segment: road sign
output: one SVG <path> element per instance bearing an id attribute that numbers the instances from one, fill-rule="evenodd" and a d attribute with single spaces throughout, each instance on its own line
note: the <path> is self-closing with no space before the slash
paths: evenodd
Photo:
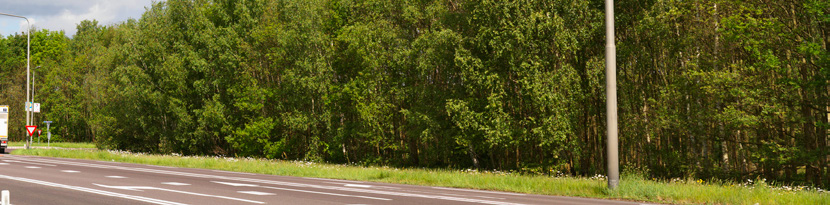
<path id="1" fill-rule="evenodd" d="M 36 125 L 31 125 L 33 126 L 26 126 L 26 128 L 28 132 L 29 135 L 32 136 L 34 131 L 37 127 Z"/>
<path id="2" fill-rule="evenodd" d="M 33 106 L 32 102 L 25 102 L 25 111 L 31 111 L 33 110 Z"/>
<path id="3" fill-rule="evenodd" d="M 33 110 L 33 112 L 38 113 L 40 113 L 41 107 L 40 103 L 34 103 Z"/>
<path id="4" fill-rule="evenodd" d="M 53 122 L 51 121 L 42 121 L 47 124 L 47 146 L 50 147 L 49 144 L 50 146 L 51 135 L 50 130 L 49 132 L 50 124 Z"/>
<path id="5" fill-rule="evenodd" d="M 39 136 L 41 135 L 42 131 L 43 130 L 38 129 L 37 131 Z"/>

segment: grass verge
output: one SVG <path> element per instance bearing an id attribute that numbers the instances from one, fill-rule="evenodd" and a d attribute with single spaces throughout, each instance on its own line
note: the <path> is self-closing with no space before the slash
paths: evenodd
<path id="1" fill-rule="evenodd" d="M 75 143 L 63 142 L 49 143 L 43 142 L 39 143 L 35 141 L 32 145 L 32 146 L 37 147 L 44 147 L 51 146 L 49 147 L 68 148 L 96 148 L 94 143 Z M 19 142 L 10 142 L 9 141 L 8 146 L 21 146 L 21 147 L 25 145 L 25 141 L 21 141 Z"/>
<path id="2" fill-rule="evenodd" d="M 402 169 L 383 167 L 360 167 L 356 166 L 293 161 L 236 158 L 171 156 L 167 155 L 153 155 L 111 151 L 89 150 L 57 150 L 34 149 L 30 150 L 16 150 L 13 154 L 111 161 L 177 167 L 210 169 L 289 176 L 326 178 L 449 187 L 503 191 L 536 194 L 629 200 L 678 204 L 830 204 L 830 193 L 817 191 L 789 190 L 772 187 L 763 182 L 737 184 L 722 182 L 704 182 L 692 179 L 688 180 L 659 181 L 649 180 L 634 176 L 624 176 L 617 190 L 611 191 L 606 189 L 606 180 L 598 178 L 530 176 L 502 173 L 485 173 L 454 170 L 432 169 Z"/>

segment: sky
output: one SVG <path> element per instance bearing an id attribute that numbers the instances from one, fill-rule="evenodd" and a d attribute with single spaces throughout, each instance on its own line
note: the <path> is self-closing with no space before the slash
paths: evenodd
<path id="1" fill-rule="evenodd" d="M 94 19 L 98 21 L 100 25 L 109 25 L 121 22 L 131 18 L 135 19 L 139 19 L 145 10 L 151 6 L 153 1 L 157 2 L 162 0 L 0 0 L 0 13 L 12 14 L 27 17 L 34 28 L 38 29 L 63 30 L 68 37 L 72 37 L 76 31 L 76 25 L 83 20 L 89 19 L 90 20 Z M 0 15 L 0 36 L 7 36 L 16 33 L 22 33 L 25 29 L 27 24 L 24 19 Z"/>

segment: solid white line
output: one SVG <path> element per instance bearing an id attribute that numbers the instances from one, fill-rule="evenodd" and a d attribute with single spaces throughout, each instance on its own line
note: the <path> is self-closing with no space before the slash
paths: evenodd
<path id="1" fill-rule="evenodd" d="M 434 199 L 443 200 L 487 204 L 493 204 L 516 205 L 520 203 L 514 203 L 477 199 L 454 197 L 436 195 L 414 194 L 388 191 L 374 190 L 355 188 L 349 188 L 337 186 L 327 186 L 277 181 L 276 181 L 237 177 L 233 177 L 201 174 L 162 170 L 128 167 L 124 167 L 109 165 L 102 165 L 86 163 L 80 163 L 46 159 L 38 158 L 40 159 L 25 159 L 31 161 L 46 162 L 60 164 L 100 168 L 107 169 L 113 169 L 161 174 L 200 178 L 230 180 L 286 186 L 303 187 L 333 190 L 365 193 L 387 195 Z M 467 191 L 491 193 L 487 191 L 482 191 L 458 189 L 460 191 Z M 512 195 L 526 195 L 522 194 L 492 192 L 492 193 Z M 456 190 L 457 189 L 443 188 L 445 189 Z"/>
<path id="2" fill-rule="evenodd" d="M 504 192 L 486 191 L 480 190 L 462 189 L 453 188 L 437 187 L 431 187 L 435 189 L 450 190 L 458 191 L 477 192 L 482 193 L 501 194 L 507 195 L 524 196 L 528 194 L 525 194 L 514 193 Z"/>
<path id="3" fill-rule="evenodd" d="M 256 175 L 252 173 L 236 172 L 226 171 L 220 170 L 211 170 L 214 172 L 226 173 L 235 174 L 252 175 Z"/>
<path id="4" fill-rule="evenodd" d="M 0 175 L 0 178 L 25 182 L 47 186 L 68 189 L 72 190 L 85 192 L 102 195 L 127 199 L 139 201 L 156 204 L 167 205 L 185 205 L 185 204 L 163 200 L 137 196 L 123 194 L 94 189 L 74 186 L 60 184 L 30 179 L 3 175 Z"/>
<path id="5" fill-rule="evenodd" d="M 9 162 L 20 163 L 31 164 L 43 166 L 55 166 L 57 165 L 48 164 L 36 163 L 30 162 L 26 162 L 14 160 L 4 160 L 2 161 Z"/>
<path id="6" fill-rule="evenodd" d="M 63 170 L 60 172 L 71 173 L 79 173 L 79 171 L 71 170 Z"/>
<path id="7" fill-rule="evenodd" d="M 106 176 L 106 178 L 110 178 L 121 179 L 126 178 L 128 177 L 120 176 Z"/>
<path id="8" fill-rule="evenodd" d="M 260 186 L 263 188 L 279 190 L 290 191 L 301 192 L 319 194 L 336 196 L 351 197 L 362 198 L 389 201 L 393 199 L 364 196 L 354 195 L 343 194 L 333 193 L 323 192 L 304 190 L 285 188 L 274 187 L 264 186 Z"/>
<path id="9" fill-rule="evenodd" d="M 257 187 L 260 185 L 246 184 L 238 183 L 224 182 L 212 181 L 210 182 L 217 183 L 227 185 L 239 187 Z"/>
<path id="10" fill-rule="evenodd" d="M 156 190 L 165 191 L 184 194 L 194 195 L 198 196 L 211 197 L 231 200 L 247 202 L 251 203 L 264 204 L 264 202 L 249 200 L 238 198 L 222 196 L 212 195 L 192 192 L 176 190 L 162 188 L 145 186 L 110 186 L 98 184 L 93 183 L 94 185 L 107 188 L 120 189 L 138 191 L 142 189 Z"/>
<path id="11" fill-rule="evenodd" d="M 356 181 L 343 180 L 337 179 L 329 179 L 321 178 L 305 177 L 301 177 L 307 179 L 319 180 L 328 181 L 332 181 L 344 183 L 362 183 L 364 182 Z"/>
<path id="12" fill-rule="evenodd" d="M 189 185 L 191 184 L 176 182 L 164 182 L 160 184 L 162 184 L 176 186 L 184 186 Z"/>
<path id="13" fill-rule="evenodd" d="M 169 167 L 165 166 L 153 165 L 144 165 L 147 166 L 155 167 L 164 168 L 169 168 L 174 169 L 178 167 Z"/>
<path id="14" fill-rule="evenodd" d="M 261 196 L 272 195 L 277 195 L 273 193 L 269 193 L 254 191 L 236 191 L 239 193 L 255 195 Z"/>

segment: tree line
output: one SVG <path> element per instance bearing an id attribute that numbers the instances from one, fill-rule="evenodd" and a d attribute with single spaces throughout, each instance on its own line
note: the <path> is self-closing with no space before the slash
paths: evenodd
<path id="1" fill-rule="evenodd" d="M 589 175 L 605 173 L 604 21 L 603 1 L 565 0 L 473 0 L 361 0 L 171 0 L 152 4 L 140 18 L 105 26 L 92 19 L 79 22 L 76 34 L 68 38 L 62 31 L 32 30 L 32 59 L 36 80 L 36 99 L 44 108 L 35 121 L 54 120 L 52 131 L 56 140 L 94 142 L 101 148 L 146 152 L 259 157 L 413 167 L 494 169 L 546 174 Z M 624 172 L 662 178 L 685 177 L 739 179 L 762 177 L 771 180 L 829 186 L 828 154 L 830 55 L 827 50 L 830 27 L 830 2 L 818 0 L 771 1 L 703 0 L 623 0 L 615 2 L 616 13 L 621 166 Z M 0 38 L 0 102 L 12 107 L 11 139 L 23 140 L 26 35 L 20 33 Z"/>

